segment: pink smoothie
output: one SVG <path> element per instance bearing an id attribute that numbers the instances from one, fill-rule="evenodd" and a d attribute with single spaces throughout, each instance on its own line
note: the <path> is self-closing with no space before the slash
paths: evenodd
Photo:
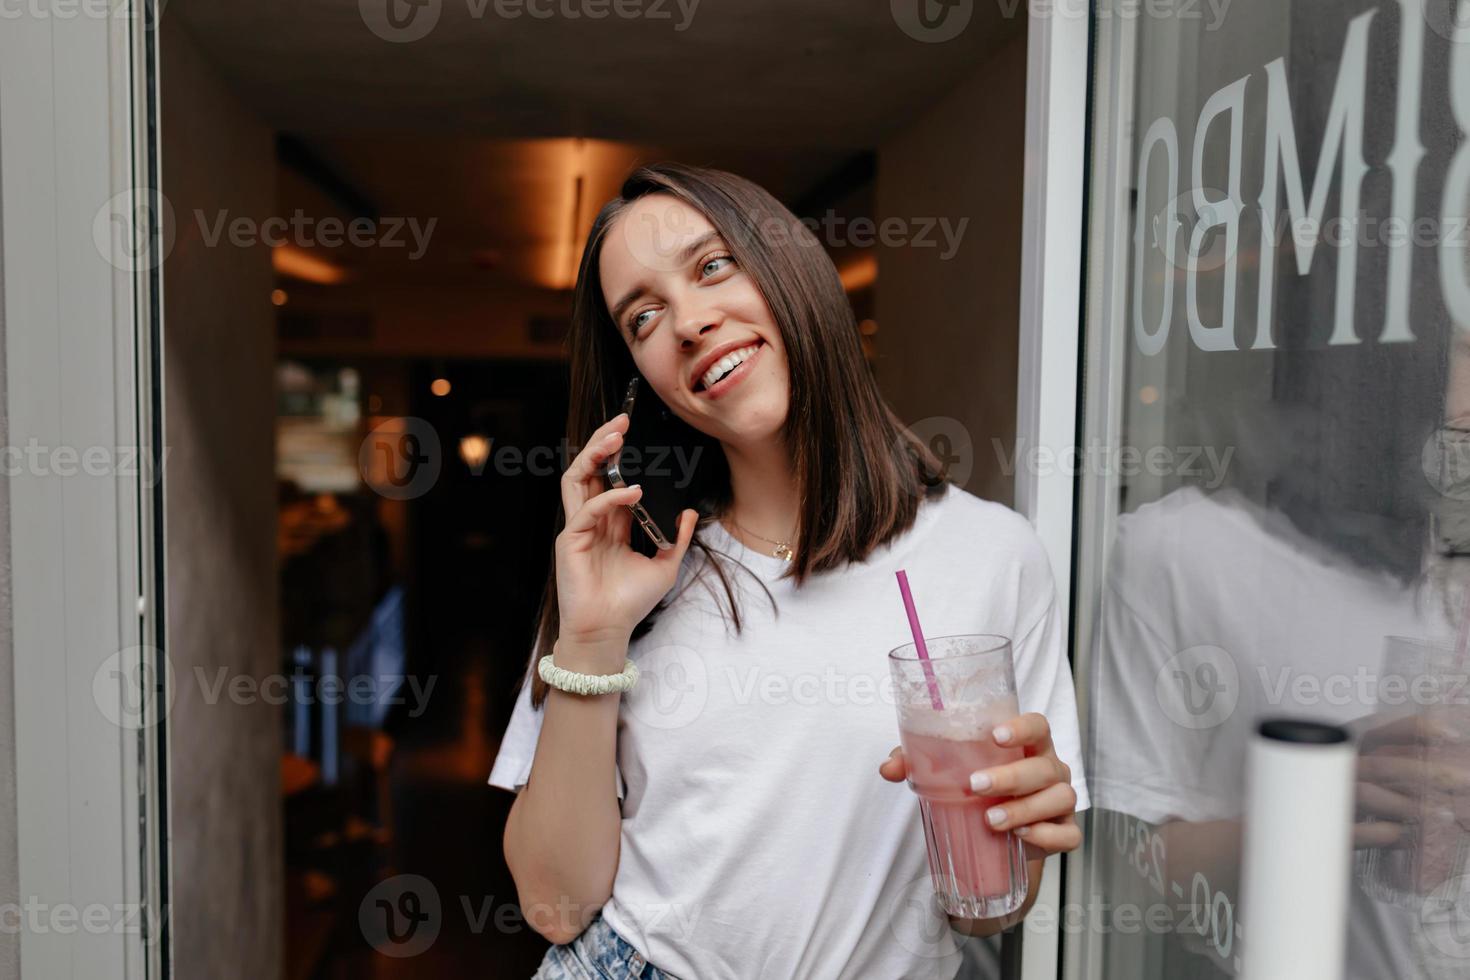
<path id="1" fill-rule="evenodd" d="M 982 736 L 962 740 L 899 728 L 913 790 L 919 795 L 930 865 L 937 889 L 948 910 L 957 914 L 978 914 L 973 908 L 962 911 L 949 907 L 956 901 L 983 900 L 1012 894 L 1014 881 L 1025 881 L 1024 859 L 1020 841 L 1008 832 L 991 830 L 984 816 L 990 806 L 1004 802 L 1004 798 L 975 795 L 969 788 L 970 773 L 1021 759 L 1023 750 L 999 747 L 990 736 L 991 726 L 985 724 Z M 980 914 L 1001 914 L 991 908 Z"/>

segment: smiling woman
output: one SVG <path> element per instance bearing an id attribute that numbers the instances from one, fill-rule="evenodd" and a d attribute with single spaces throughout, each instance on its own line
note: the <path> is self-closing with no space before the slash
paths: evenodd
<path id="1" fill-rule="evenodd" d="M 1062 625 L 1047 556 L 1030 524 L 1014 512 L 948 485 L 935 458 L 889 409 L 862 355 L 857 326 L 831 259 L 805 227 L 766 191 L 730 173 L 666 164 L 637 169 L 597 217 L 581 262 L 572 327 L 569 442 L 583 447 L 561 481 L 563 514 L 532 661 L 489 780 L 518 794 L 505 828 L 505 853 L 527 921 L 555 944 L 536 976 L 544 980 L 585 975 L 791 977 L 954 977 L 962 954 L 951 930 L 986 936 L 1020 920 L 1038 893 L 993 918 L 949 918 L 933 901 L 915 795 L 902 787 L 908 762 L 896 748 L 892 699 L 876 695 L 889 675 L 885 654 L 906 639 L 892 571 L 903 567 L 924 596 L 926 623 L 935 635 L 985 633 L 1014 637 L 1019 713 L 994 730 L 1014 759 L 964 774 L 977 832 L 1013 831 L 1025 840 L 1028 881 L 1038 882 L 1043 855 L 1073 849 L 1081 841 L 1073 812 L 1088 805 Z M 631 549 L 629 506 L 642 499 L 639 486 L 605 489 L 602 466 L 621 449 L 632 424 L 613 400 L 637 374 L 706 456 L 671 546 L 648 557 Z M 726 566 L 749 573 L 772 602 L 742 610 Z M 991 787 L 1006 806 L 985 809 L 974 787 Z M 692 586 L 719 580 L 712 605 Z"/>
<path id="2" fill-rule="evenodd" d="M 852 311 L 832 261 L 808 228 L 764 189 L 731 173 L 667 163 L 635 170 L 594 221 L 580 267 L 569 337 L 571 385 L 567 441 L 582 447 L 614 412 L 629 377 L 639 373 L 673 414 L 689 426 L 689 442 L 703 447 L 704 466 L 694 495 L 699 519 L 706 524 L 728 515 L 736 496 L 742 498 L 742 524 L 790 535 L 797 545 L 789 573 L 798 584 L 812 574 L 865 558 L 875 546 L 911 526 L 922 498 L 943 490 L 942 466 L 887 407 L 863 355 Z M 539 645 L 549 651 L 561 631 L 554 566 L 543 600 Z M 727 356 L 754 347 L 739 368 L 710 386 L 704 376 Z M 734 592 L 717 563 L 711 563 L 725 587 L 732 621 L 739 629 L 740 615 Z M 765 493 L 773 470 L 787 489 L 783 500 Z M 651 628 L 654 611 L 633 630 L 635 638 Z M 533 699 L 539 706 L 547 689 L 537 679 Z"/>

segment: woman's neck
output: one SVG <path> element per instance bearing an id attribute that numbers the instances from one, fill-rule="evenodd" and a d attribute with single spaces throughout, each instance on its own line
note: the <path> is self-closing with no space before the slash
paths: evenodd
<path id="1" fill-rule="evenodd" d="M 780 440 L 758 446 L 737 447 L 727 444 L 723 446 L 729 466 L 733 501 L 730 516 L 745 530 L 773 540 L 795 542 L 800 506 L 798 483 L 790 453 Z M 748 542 L 759 547 L 762 541 Z"/>

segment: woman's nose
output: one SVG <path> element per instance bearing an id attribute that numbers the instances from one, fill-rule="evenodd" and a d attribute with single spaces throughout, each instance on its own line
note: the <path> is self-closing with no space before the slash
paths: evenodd
<path id="1" fill-rule="evenodd" d="M 700 337 L 716 329 L 719 325 L 718 318 L 707 313 L 690 317 L 682 322 L 678 330 L 681 347 L 687 348 L 698 342 Z"/>

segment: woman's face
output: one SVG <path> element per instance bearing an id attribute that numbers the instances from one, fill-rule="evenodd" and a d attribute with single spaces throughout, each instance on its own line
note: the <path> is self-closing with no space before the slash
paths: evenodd
<path id="1" fill-rule="evenodd" d="M 670 194 L 658 193 L 641 197 L 623 211 L 608 230 L 598 265 L 605 304 L 642 377 L 676 415 L 702 432 L 735 447 L 758 445 L 778 437 L 788 412 L 789 375 L 782 337 L 760 293 L 703 213 Z"/>

